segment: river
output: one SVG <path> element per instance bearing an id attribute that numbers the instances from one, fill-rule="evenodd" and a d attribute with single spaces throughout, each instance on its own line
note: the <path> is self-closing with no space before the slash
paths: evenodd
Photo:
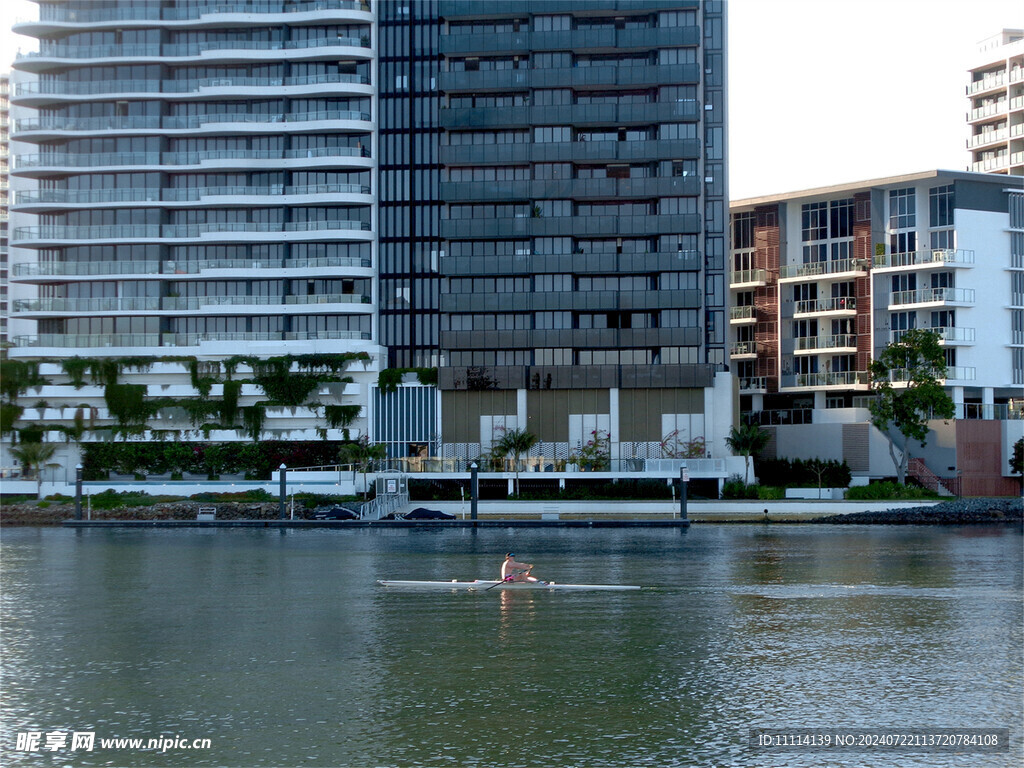
<path id="1" fill-rule="evenodd" d="M 1022 759 L 1022 539 L 1019 529 L 695 524 L 689 529 L 325 529 L 303 530 L 6 528 L 2 534 L 3 699 L 0 762 L 6 766 L 396 766 L 510 768 L 721 766 L 1017 766 Z M 754 728 L 888 729 L 1011 728 L 1011 749 L 997 752 L 897 751 L 867 746 L 841 752 L 804 748 L 777 754 L 749 744 Z M 375 579 L 467 579 L 492 576 L 510 548 L 542 577 L 560 582 L 640 584 L 641 592 L 393 592 L 375 585 Z M 164 751 L 103 739 L 165 739 Z"/>

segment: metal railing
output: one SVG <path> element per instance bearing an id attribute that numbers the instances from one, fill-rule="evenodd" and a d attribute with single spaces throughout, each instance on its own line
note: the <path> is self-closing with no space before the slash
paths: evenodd
<path id="1" fill-rule="evenodd" d="M 900 267 L 921 266 L 936 264 L 956 266 L 966 266 L 975 264 L 975 254 L 974 250 L 956 249 L 923 249 L 915 251 L 883 254 L 876 255 L 873 262 L 875 269 Z"/>
<path id="2" fill-rule="evenodd" d="M 869 373 L 865 371 L 848 371 L 844 372 L 825 372 L 803 373 L 792 375 L 784 375 L 780 385 L 785 388 L 792 388 L 832 386 L 841 386 L 868 385 L 870 380 Z"/>
<path id="3" fill-rule="evenodd" d="M 866 271 L 869 263 L 867 259 L 839 259 L 781 266 L 779 275 L 781 279 L 816 276 L 840 273 Z"/>
<path id="4" fill-rule="evenodd" d="M 835 298 L 806 300 L 794 302 L 794 314 L 813 314 L 838 311 L 856 311 L 856 297 L 833 297 Z"/>
<path id="5" fill-rule="evenodd" d="M 764 269 L 750 269 L 752 270 L 731 271 L 729 279 L 730 285 L 754 283 L 762 283 L 767 281 L 767 271 Z"/>
<path id="6" fill-rule="evenodd" d="M 794 340 L 794 349 L 797 351 L 806 351 L 822 349 L 853 348 L 857 348 L 857 335 L 838 334 L 834 335 L 805 337 L 796 337 Z"/>
<path id="7" fill-rule="evenodd" d="M 889 299 L 889 306 L 899 306 L 924 303 L 941 303 L 946 302 L 975 303 L 975 289 L 941 287 L 912 290 L 892 292 Z"/>

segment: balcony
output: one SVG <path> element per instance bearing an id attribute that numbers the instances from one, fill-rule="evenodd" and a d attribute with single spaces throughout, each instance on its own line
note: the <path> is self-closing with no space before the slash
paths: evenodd
<path id="1" fill-rule="evenodd" d="M 633 87 L 645 87 L 686 83 L 700 83 L 700 67 L 695 64 L 637 66 L 619 66 L 612 64 L 605 66 L 583 67 L 559 67 L 530 70 L 525 68 L 517 69 L 479 71 L 441 72 L 438 80 L 439 90 L 449 93 L 501 90 L 517 90 L 524 91 L 531 88 L 605 88 L 618 86 Z"/>
<path id="2" fill-rule="evenodd" d="M 946 368 L 944 376 L 939 379 L 942 381 L 974 381 L 976 378 L 976 369 L 973 367 L 959 367 L 951 366 Z M 894 383 L 904 383 L 911 380 L 911 372 L 906 369 L 890 369 L 890 381 Z"/>
<path id="3" fill-rule="evenodd" d="M 965 344 L 974 343 L 976 336 L 976 329 L 972 328 L 958 327 L 925 327 L 918 330 L 935 332 L 939 337 L 940 343 L 947 344 Z M 907 330 L 892 330 L 889 335 L 890 343 L 897 343 L 907 334 Z"/>
<path id="4" fill-rule="evenodd" d="M 867 271 L 869 263 L 867 259 L 837 259 L 833 260 L 786 265 L 780 268 L 779 277 L 781 281 L 788 281 L 805 279 L 810 277 L 825 276 L 847 276 L 852 274 L 863 273 Z"/>
<path id="5" fill-rule="evenodd" d="M 92 240 L 142 241 L 160 239 L 195 239 L 230 240 L 243 233 L 257 235 L 266 233 L 285 234 L 289 233 L 366 232 L 370 230 L 370 223 L 354 220 L 303 221 L 301 222 L 219 222 L 203 224 L 173 225 L 115 225 L 81 226 L 47 225 L 15 228 L 12 240 L 25 244 L 32 243 L 34 247 L 53 242 Z"/>
<path id="6" fill-rule="evenodd" d="M 612 162 L 651 161 L 673 159 L 697 159 L 700 154 L 700 141 L 692 139 L 674 140 L 632 141 L 585 141 L 546 143 L 531 143 L 441 146 L 439 154 L 441 163 L 448 165 L 497 165 L 548 162 L 607 163 Z"/>
<path id="7" fill-rule="evenodd" d="M 288 41 L 240 40 L 231 39 L 209 40 L 197 43 L 179 44 L 140 44 L 70 45 L 58 44 L 46 45 L 42 50 L 17 54 L 18 68 L 28 71 L 39 71 L 42 60 L 53 59 L 80 60 L 114 58 L 134 59 L 143 58 L 178 58 L 193 57 L 214 58 L 203 54 L 214 54 L 237 55 L 240 51 L 252 52 L 257 56 L 273 51 L 295 51 L 304 49 L 345 47 L 366 49 L 369 57 L 369 37 L 342 37 L 338 36 Z"/>
<path id="8" fill-rule="evenodd" d="M 1008 107 L 1008 100 L 1004 98 L 997 101 L 988 103 L 969 111 L 968 116 L 969 122 L 973 122 L 991 117 L 997 115 L 1006 114 Z"/>
<path id="9" fill-rule="evenodd" d="M 832 314 L 842 316 L 852 316 L 856 314 L 856 297 L 835 297 L 827 299 L 805 300 L 794 302 L 794 317 L 801 316 Z"/>
<path id="10" fill-rule="evenodd" d="M 731 324 L 742 324 L 756 321 L 756 308 L 752 305 L 745 305 L 741 306 L 734 306 L 729 309 L 729 318 Z"/>
<path id="11" fill-rule="evenodd" d="M 944 305 L 963 306 L 975 304 L 975 289 L 969 289 L 942 287 L 912 290 L 894 292 L 890 295 L 888 305 L 889 309 L 918 305 Z"/>
<path id="12" fill-rule="evenodd" d="M 876 271 L 926 267 L 934 266 L 941 267 L 970 268 L 975 264 L 975 251 L 959 249 L 924 249 L 919 251 L 875 255 L 873 263 Z"/>
<path id="13" fill-rule="evenodd" d="M 19 191 L 15 195 L 14 204 L 21 207 L 50 207 L 56 205 L 98 205 L 128 202 L 196 202 L 208 197 L 269 197 L 323 195 L 369 195 L 372 188 L 368 185 L 346 184 L 257 187 L 253 186 L 199 187 L 176 189 L 148 189 L 144 188 L 76 190 L 60 189 L 39 189 Z M 369 199 L 357 201 L 369 203 Z"/>
<path id="14" fill-rule="evenodd" d="M 984 77 L 969 84 L 966 89 L 968 96 L 973 96 L 984 92 L 990 90 L 1004 87 L 1007 82 L 1006 71 L 1000 71 L 984 75 Z"/>
<path id="15" fill-rule="evenodd" d="M 556 50 L 588 51 L 599 50 L 613 51 L 619 49 L 642 48 L 661 48 L 699 45 L 700 40 L 698 27 L 677 27 L 619 30 L 611 29 L 588 29 L 542 32 L 527 30 L 502 34 L 488 33 L 441 36 L 440 52 L 446 56 L 514 54 L 525 54 L 532 51 Z"/>
<path id="16" fill-rule="evenodd" d="M 1009 128 L 1001 128 L 996 130 L 987 131 L 974 135 L 967 141 L 967 149 L 974 149 L 995 143 L 1000 143 L 1006 141 L 1009 137 Z"/>
<path id="17" fill-rule="evenodd" d="M 441 237 L 454 239 L 503 238 L 522 236 L 555 236 L 578 237 L 592 235 L 683 234 L 700 232 L 700 217 L 694 213 L 681 215 L 532 217 L 483 219 L 458 219 L 441 221 Z"/>
<path id="18" fill-rule="evenodd" d="M 633 197 L 653 198 L 658 197 L 697 196 L 700 192 L 700 181 L 696 176 L 682 177 L 669 177 L 648 178 L 603 178 L 581 179 L 443 182 L 440 186 L 441 197 L 450 202 L 496 201 L 508 202 L 515 200 L 526 201 L 546 199 L 599 199 L 610 200 Z"/>
<path id="19" fill-rule="evenodd" d="M 363 163 L 361 159 L 369 157 L 369 150 L 364 147 L 338 146 L 299 150 L 270 150 L 228 149 L 191 152 L 138 152 L 81 154 L 62 152 L 55 152 L 15 155 L 15 170 L 19 172 L 31 170 L 35 173 L 47 173 L 58 172 L 68 168 L 84 168 L 159 167 L 165 165 L 213 167 L 223 165 L 227 167 L 245 166 L 253 161 L 287 161 L 287 165 L 304 165 L 307 161 L 322 160 L 339 163 L 341 158 L 360 158 L 359 167 L 369 167 L 369 163 Z M 324 163 L 308 163 L 315 166 Z"/>
<path id="20" fill-rule="evenodd" d="M 730 344 L 730 357 L 734 359 L 748 359 L 756 357 L 757 353 L 757 343 L 753 341 L 743 341 Z"/>
<path id="21" fill-rule="evenodd" d="M 781 387 L 785 389 L 801 389 L 831 387 L 868 387 L 871 378 L 867 371 L 849 371 L 845 372 L 823 372 L 805 373 L 782 376 Z"/>
<path id="22" fill-rule="evenodd" d="M 761 376 L 759 377 L 748 377 L 739 379 L 739 388 L 742 393 L 767 393 L 767 377 Z"/>
<path id="23" fill-rule="evenodd" d="M 618 291 L 502 293 L 474 293 L 442 294 L 440 298 L 440 308 L 442 312 L 466 312 L 593 311 L 637 311 L 661 309 L 695 309 L 701 306 L 701 291 L 687 290 Z"/>
<path id="24" fill-rule="evenodd" d="M 804 337 L 797 337 L 793 339 L 793 354 L 799 354 L 816 353 L 825 350 L 832 352 L 857 352 L 857 336 L 850 334 L 831 335 Z"/>
<path id="25" fill-rule="evenodd" d="M 59 281 L 67 276 L 94 277 L 166 274 L 178 276 L 200 275 L 206 272 L 232 270 L 250 273 L 254 270 L 284 269 L 310 271 L 321 271 L 327 269 L 369 269 L 373 266 L 371 258 L 331 257 L 278 260 L 221 259 L 217 260 L 171 261 L 121 261 L 17 263 L 12 266 L 12 274 L 22 282 L 45 282 L 47 277 Z"/>
<path id="26" fill-rule="evenodd" d="M 729 275 L 729 284 L 730 288 L 734 288 L 764 286 L 767 284 L 768 276 L 767 270 L 763 269 L 752 269 L 750 270 L 731 271 Z"/>

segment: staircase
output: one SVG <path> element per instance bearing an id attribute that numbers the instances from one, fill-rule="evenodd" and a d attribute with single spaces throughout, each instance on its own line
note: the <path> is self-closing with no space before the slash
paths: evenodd
<path id="1" fill-rule="evenodd" d="M 955 496 L 954 492 L 948 488 L 945 481 L 939 477 L 927 467 L 923 459 L 917 458 L 910 458 L 908 462 L 908 466 L 907 470 L 908 476 L 914 479 L 924 487 L 937 493 L 941 496 L 950 497 Z"/>

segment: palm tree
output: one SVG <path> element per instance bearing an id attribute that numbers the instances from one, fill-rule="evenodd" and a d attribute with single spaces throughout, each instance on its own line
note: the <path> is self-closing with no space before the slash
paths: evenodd
<path id="1" fill-rule="evenodd" d="M 515 474 L 515 495 L 519 496 L 519 482 L 520 460 L 521 455 L 527 454 L 532 447 L 537 444 L 539 437 L 525 430 L 505 430 L 501 438 L 492 445 L 492 452 L 497 455 L 506 456 L 511 455 L 514 462 Z"/>
<path id="2" fill-rule="evenodd" d="M 361 471 L 364 481 L 363 490 L 364 502 L 367 495 L 367 474 L 370 470 L 374 461 L 386 458 L 386 446 L 382 444 L 370 444 L 367 436 L 363 435 L 356 441 L 345 444 L 339 450 L 339 459 L 344 464 L 352 464 L 355 471 Z"/>
<path id="3" fill-rule="evenodd" d="M 745 423 L 731 429 L 730 433 L 725 442 L 734 453 L 745 456 L 745 467 L 744 484 L 747 484 L 749 475 L 750 457 L 759 454 L 767 444 L 771 437 L 770 433 L 762 429 L 759 425 L 751 423 Z"/>
<path id="4" fill-rule="evenodd" d="M 11 447 L 10 451 L 12 455 L 21 462 L 27 474 L 34 470 L 36 475 L 38 484 L 37 497 L 42 498 L 42 483 L 43 479 L 42 470 L 54 455 L 56 451 L 56 445 L 40 442 L 24 442 L 16 446 Z"/>

